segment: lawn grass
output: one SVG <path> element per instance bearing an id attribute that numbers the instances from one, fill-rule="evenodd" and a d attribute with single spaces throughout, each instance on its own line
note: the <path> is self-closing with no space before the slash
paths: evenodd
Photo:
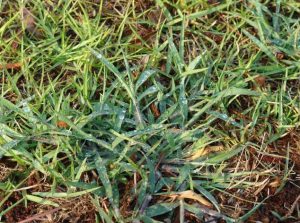
<path id="1" fill-rule="evenodd" d="M 50 0 L 46 1 L 0 0 L 0 222 L 9 222 L 210 222 L 294 222 L 300 218 L 299 196 L 300 146 L 300 4 L 295 0 L 236 1 L 230 0 L 144 0 Z"/>

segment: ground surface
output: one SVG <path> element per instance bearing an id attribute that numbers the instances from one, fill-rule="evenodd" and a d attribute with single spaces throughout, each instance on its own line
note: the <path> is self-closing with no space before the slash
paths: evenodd
<path id="1" fill-rule="evenodd" d="M 202 0 L 39 0 L 1 0 L 0 5 L 0 216 L 1 222 L 162 222 L 296 222 L 300 219 L 300 67 L 300 2 L 295 0 L 258 1 Z"/>

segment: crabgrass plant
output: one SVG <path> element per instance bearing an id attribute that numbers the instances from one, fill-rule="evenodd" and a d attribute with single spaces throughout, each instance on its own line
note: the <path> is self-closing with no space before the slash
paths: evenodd
<path id="1" fill-rule="evenodd" d="M 30 219 L 37 222 L 39 210 L 54 210 L 50 215 L 53 221 L 61 222 L 62 216 L 73 222 L 70 216 L 56 214 L 68 209 L 68 201 L 75 198 L 90 200 L 93 211 L 91 221 L 85 219 L 83 212 L 80 216 L 81 222 L 164 222 L 168 219 L 177 222 L 199 222 L 222 218 L 227 222 L 242 222 L 252 216 L 268 197 L 259 195 L 272 179 L 279 177 L 278 192 L 282 189 L 294 172 L 290 153 L 294 152 L 292 145 L 286 147 L 285 153 L 276 154 L 269 150 L 269 145 L 299 128 L 300 113 L 299 62 L 299 3 L 293 0 L 261 1 L 256 0 L 238 1 L 159 0 L 153 1 L 126 0 L 103 1 L 58 0 L 46 1 L 1 1 L 0 3 L 0 94 L 0 148 L 1 168 L 0 219 L 4 222 L 9 222 L 10 213 L 23 207 L 35 207 L 28 215 L 24 214 L 17 221 Z M 284 160 L 283 165 L 266 163 L 252 157 L 253 152 Z M 255 193 L 255 199 L 246 196 Z M 281 217 L 274 210 L 274 216 Z"/>

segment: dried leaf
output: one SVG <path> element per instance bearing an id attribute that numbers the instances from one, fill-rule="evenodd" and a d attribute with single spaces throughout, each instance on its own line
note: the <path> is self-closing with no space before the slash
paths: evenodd
<path id="1" fill-rule="evenodd" d="M 68 126 L 69 125 L 65 122 L 60 120 L 58 121 L 57 121 L 56 125 L 58 126 L 56 127 L 63 128 L 67 128 Z"/>
<path id="2" fill-rule="evenodd" d="M 135 33 L 139 34 L 135 36 L 131 41 L 131 42 L 135 44 L 140 45 L 144 42 L 147 42 L 152 40 L 156 31 L 153 29 L 147 28 L 142 25 L 137 25 L 136 30 L 137 28 L 137 32 Z"/>
<path id="3" fill-rule="evenodd" d="M 264 76 L 258 75 L 260 76 L 258 76 L 254 79 L 256 83 L 259 87 L 263 87 L 265 85 L 266 79 Z"/>
<path id="4" fill-rule="evenodd" d="M 262 192 L 260 191 L 263 191 L 268 184 L 269 183 L 269 179 L 268 178 L 266 179 L 262 182 L 260 184 L 256 185 L 258 187 L 256 191 L 255 191 L 252 193 L 256 196 Z"/>
<path id="5" fill-rule="evenodd" d="M 275 180 L 269 183 L 269 186 L 275 188 L 279 187 L 281 184 L 281 179 L 278 177 L 276 177 Z"/>
<path id="6" fill-rule="evenodd" d="M 209 207 L 212 207 L 212 204 L 200 195 L 191 190 L 187 190 L 187 191 L 180 192 L 175 194 L 171 194 L 170 197 L 173 199 L 189 199 L 197 201 L 202 204 Z"/>
<path id="7" fill-rule="evenodd" d="M 158 9 L 150 11 L 147 16 L 150 21 L 157 24 L 158 23 L 161 21 L 164 21 L 165 19 L 165 15 L 164 17 L 163 13 L 159 7 Z"/>
<path id="8" fill-rule="evenodd" d="M 35 32 L 36 26 L 35 20 L 33 14 L 26 8 L 22 8 L 21 11 L 22 19 L 22 23 L 23 23 L 25 28 L 28 32 L 33 33 Z"/>
<path id="9" fill-rule="evenodd" d="M 279 51 L 277 52 L 276 53 L 276 57 L 279 61 L 280 60 L 284 59 L 285 55 L 283 52 Z"/>
<path id="10" fill-rule="evenodd" d="M 208 0 L 207 3 L 213 5 L 221 4 L 220 3 L 220 1 L 218 0 Z"/>
<path id="11" fill-rule="evenodd" d="M 14 40 L 11 45 L 13 51 L 15 52 L 17 49 L 19 45 L 19 42 L 16 40 Z"/>
<path id="12" fill-rule="evenodd" d="M 141 59 L 140 64 L 144 67 L 148 64 L 150 57 L 149 55 L 145 55 L 147 56 L 143 56 Z"/>
<path id="13" fill-rule="evenodd" d="M 206 155 L 212 152 L 218 152 L 223 150 L 224 148 L 224 146 L 220 145 L 218 146 L 208 146 L 204 148 L 203 147 L 198 149 L 198 150 L 193 153 L 192 155 L 187 158 L 187 160 L 194 160 L 201 157 Z"/>
<path id="14" fill-rule="evenodd" d="M 155 103 L 152 103 L 150 106 L 151 111 L 153 114 L 155 118 L 161 117 L 159 116 L 161 115 L 159 110 L 157 106 L 156 107 Z"/>
<path id="15" fill-rule="evenodd" d="M 9 63 L 4 65 L 0 65 L 0 69 L 20 69 L 22 65 L 22 64 L 18 62 L 19 63 Z"/>
<path id="16" fill-rule="evenodd" d="M 166 72 L 166 64 L 164 62 L 161 66 L 161 70 L 162 72 Z"/>

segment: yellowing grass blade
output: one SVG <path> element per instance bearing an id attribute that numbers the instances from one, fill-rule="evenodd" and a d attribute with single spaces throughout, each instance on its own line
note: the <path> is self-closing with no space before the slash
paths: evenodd
<path id="1" fill-rule="evenodd" d="M 188 191 L 178 192 L 179 193 L 169 195 L 171 198 L 176 199 L 190 199 L 196 201 L 197 201 L 202 204 L 209 207 L 212 207 L 212 204 L 204 198 L 199 194 L 198 194 L 191 190 L 186 190 Z"/>
<path id="2" fill-rule="evenodd" d="M 192 161 L 190 160 L 194 160 L 206 155 L 212 152 L 218 152 L 223 150 L 224 148 L 224 146 L 220 145 L 218 146 L 212 146 L 202 147 L 200 148 L 188 157 L 187 160 Z"/>

